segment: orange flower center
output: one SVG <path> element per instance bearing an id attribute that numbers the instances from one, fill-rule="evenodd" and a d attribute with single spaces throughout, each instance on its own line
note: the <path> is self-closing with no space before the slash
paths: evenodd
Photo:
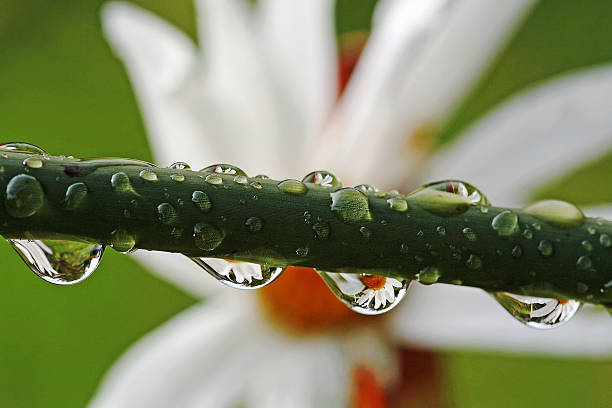
<path id="1" fill-rule="evenodd" d="M 381 289 L 385 286 L 386 280 L 386 278 L 381 276 L 371 275 L 363 275 L 359 277 L 359 278 L 364 285 L 368 288 L 370 289 L 377 290 Z"/>

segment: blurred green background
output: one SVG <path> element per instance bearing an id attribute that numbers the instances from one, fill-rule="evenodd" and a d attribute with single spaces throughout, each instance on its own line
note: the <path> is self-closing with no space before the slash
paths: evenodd
<path id="1" fill-rule="evenodd" d="M 109 249 L 101 266 L 91 279 L 74 287 L 55 287 L 33 276 L 4 241 L 0 245 L 0 269 L 5 279 L 0 290 L 0 406 L 10 407 L 82 407 L 90 397 L 104 372 L 132 342 L 197 300 L 150 275 L 134 261 Z M 101 36 L 99 17 L 100 0 L 65 0 L 58 2 L 38 0 L 0 0 L 0 141 L 26 141 L 40 146 L 52 153 L 79 156 L 120 156 L 151 160 L 143 124 L 125 72 Z M 549 0 L 541 2 L 449 121 L 440 138 L 447 139 L 515 91 L 557 73 L 612 60 L 612 2 L 605 0 Z M 612 361 L 506 355 L 472 352 L 445 353 L 448 368 L 445 379 L 450 405 L 460 407 L 570 406 L 593 407 L 610 406 Z M 539 195 L 566 199 L 582 204 L 612 201 L 612 189 L 602 189 L 612 172 L 612 155 L 608 154 L 577 173 L 563 175 L 558 182 L 540 191 Z M 193 5 L 187 0 L 138 0 L 137 4 L 158 13 L 193 36 L 195 29 Z M 374 0 L 343 0 L 338 3 L 337 27 L 340 33 L 368 28 Z"/>

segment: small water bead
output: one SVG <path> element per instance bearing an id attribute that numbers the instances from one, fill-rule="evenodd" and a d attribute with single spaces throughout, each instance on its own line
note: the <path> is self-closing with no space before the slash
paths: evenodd
<path id="1" fill-rule="evenodd" d="M 365 226 L 361 226 L 359 229 L 360 234 L 366 239 L 368 239 L 370 238 L 372 234 L 370 230 Z"/>
<path id="2" fill-rule="evenodd" d="M 170 236 L 175 239 L 180 239 L 183 235 L 183 228 L 173 227 L 170 233 Z"/>
<path id="3" fill-rule="evenodd" d="M 443 226 L 438 226 L 437 225 L 436 230 L 439 236 L 443 236 L 442 237 L 446 235 L 446 228 Z"/>
<path id="4" fill-rule="evenodd" d="M 229 164 L 215 164 L 202 169 L 201 168 L 200 172 L 207 173 L 226 174 L 231 175 L 241 175 L 247 177 L 246 173 L 237 167 Z"/>
<path id="5" fill-rule="evenodd" d="M 598 232 L 596 230 L 593 226 L 589 226 L 588 228 L 587 226 L 587 231 L 589 234 L 590 235 L 594 235 Z"/>
<path id="6" fill-rule="evenodd" d="M 387 312 L 397 306 L 405 295 L 408 287 L 409 281 L 405 280 L 399 280 L 394 278 L 364 274 L 360 275 L 341 273 L 331 273 L 322 271 L 318 271 L 319 274 L 335 296 L 343 303 L 352 310 L 358 313 L 368 315 L 375 315 Z"/>
<path id="7" fill-rule="evenodd" d="M 26 143 L 20 142 L 10 142 L 6 143 L 0 144 L 0 151 L 4 151 L 16 153 L 28 153 L 42 155 L 47 155 L 47 152 L 40 148 L 34 145 Z"/>
<path id="8" fill-rule="evenodd" d="M 297 180 L 289 179 L 282 181 L 278 184 L 278 188 L 282 191 L 288 194 L 297 195 L 304 195 L 309 190 L 304 183 Z"/>
<path id="9" fill-rule="evenodd" d="M 603 247 L 608 248 L 612 246 L 612 239 L 608 234 L 604 233 L 602 233 L 599 238 L 600 245 Z"/>
<path id="10" fill-rule="evenodd" d="M 541 240 L 539 243 L 537 248 L 540 253 L 543 257 L 548 257 L 552 256 L 554 251 L 553 246 L 551 242 L 547 240 Z"/>
<path id="11" fill-rule="evenodd" d="M 129 178 L 127 174 L 123 172 L 119 172 L 111 175 L 111 186 L 113 191 L 121 193 L 130 193 L 134 192 Z"/>
<path id="12" fill-rule="evenodd" d="M 531 204 L 524 209 L 525 212 L 531 215 L 547 222 L 552 225 L 559 227 L 574 227 L 582 225 L 585 221 L 585 217 L 581 210 L 574 205 L 563 201 L 553 200 L 545 200 Z"/>
<path id="13" fill-rule="evenodd" d="M 577 292 L 581 294 L 584 294 L 588 292 L 589 288 L 590 287 L 586 284 L 582 282 L 577 282 L 576 287 Z"/>
<path id="14" fill-rule="evenodd" d="M 202 250 L 211 251 L 218 247 L 224 239 L 224 232 L 212 224 L 204 223 L 199 223 L 194 226 L 194 231 L 193 236 L 195 245 Z"/>
<path id="15" fill-rule="evenodd" d="M 536 222 L 532 224 L 532 227 L 535 229 L 533 230 L 540 231 L 541 229 L 541 224 L 540 224 Z"/>
<path id="16" fill-rule="evenodd" d="M 49 282 L 60 285 L 71 285 L 82 281 L 91 275 L 99 264 L 105 249 L 104 245 L 62 240 L 9 240 L 12 246 L 28 266 L 36 275 Z"/>
<path id="17" fill-rule="evenodd" d="M 23 165 L 29 168 L 34 169 L 38 169 L 43 167 L 44 163 L 40 158 L 32 157 L 28 157 L 30 158 L 26 158 L 23 162 Z"/>
<path id="18" fill-rule="evenodd" d="M 307 247 L 300 247 L 296 249 L 295 253 L 300 257 L 305 257 L 307 256 L 309 252 L 309 248 Z"/>
<path id="19" fill-rule="evenodd" d="M 254 188 L 258 190 L 261 190 L 263 187 L 264 186 L 260 183 L 256 181 L 255 182 L 251 182 L 249 185 Z"/>
<path id="20" fill-rule="evenodd" d="M 44 205 L 44 192 L 42 186 L 35 177 L 23 174 L 12 177 L 7 185 L 5 195 L 6 193 L 5 207 L 8 213 L 15 218 L 24 218 L 34 215 Z"/>
<path id="21" fill-rule="evenodd" d="M 586 250 L 588 251 L 592 251 L 593 250 L 593 246 L 590 241 L 586 240 L 583 240 L 581 243 L 582 247 Z"/>
<path id="22" fill-rule="evenodd" d="M 429 285 L 433 284 L 437 282 L 441 276 L 440 271 L 435 267 L 431 266 L 427 266 L 419 271 L 417 275 L 417 281 L 425 285 Z"/>
<path id="23" fill-rule="evenodd" d="M 518 216 L 513 212 L 509 210 L 504 210 L 498 214 L 494 217 L 491 223 L 492 228 L 496 231 L 498 236 L 504 238 L 510 237 L 515 234 L 519 231 L 518 222 Z"/>
<path id="24" fill-rule="evenodd" d="M 200 211 L 204 213 L 209 212 L 212 207 L 212 203 L 209 197 L 206 193 L 202 191 L 197 190 L 192 193 L 191 200 L 194 204 Z"/>
<path id="25" fill-rule="evenodd" d="M 193 257 L 192 260 L 209 274 L 222 283 L 233 288 L 240 289 L 258 289 L 268 285 L 278 278 L 284 270 L 283 268 L 244 262 L 234 262 L 222 259 L 212 258 L 203 258 Z"/>
<path id="26" fill-rule="evenodd" d="M 396 197 L 394 197 L 387 200 L 388 205 L 389 204 L 390 208 L 396 211 L 400 212 L 404 212 L 408 210 L 408 204 L 406 200 Z"/>
<path id="27" fill-rule="evenodd" d="M 517 246 L 514 246 L 511 253 L 514 258 L 518 258 L 522 256 L 523 251 L 521 247 L 519 245 L 515 245 Z"/>
<path id="28" fill-rule="evenodd" d="M 501 256 L 503 255 L 503 251 L 500 249 L 498 249 L 495 251 L 497 255 Z"/>
<path id="29" fill-rule="evenodd" d="M 424 232 L 421 230 L 419 230 L 416 234 L 416 235 L 418 238 L 422 238 L 424 236 Z"/>
<path id="30" fill-rule="evenodd" d="M 527 228 L 523 230 L 522 235 L 525 239 L 531 240 L 533 238 L 533 234 L 531 230 Z"/>
<path id="31" fill-rule="evenodd" d="M 489 209 L 489 207 L 484 205 L 483 205 L 479 206 L 479 208 L 480 212 L 484 214 L 488 213 Z"/>
<path id="32" fill-rule="evenodd" d="M 307 210 L 303 213 L 304 221 L 307 224 L 311 224 L 312 220 L 312 216 L 313 217 L 311 212 Z"/>
<path id="33" fill-rule="evenodd" d="M 215 173 L 211 173 L 206 176 L 205 179 L 206 182 L 212 185 L 221 185 L 223 184 L 223 180 L 219 175 Z"/>
<path id="34" fill-rule="evenodd" d="M 184 162 L 179 162 L 181 161 L 173 163 L 169 166 L 168 167 L 169 169 L 178 170 L 189 170 L 191 169 L 190 165 Z"/>
<path id="35" fill-rule="evenodd" d="M 258 217 L 249 217 L 245 222 L 245 226 L 249 232 L 255 233 L 260 232 L 263 228 L 264 224 L 262 219 Z"/>
<path id="36" fill-rule="evenodd" d="M 482 261 L 481 258 L 476 255 L 472 254 L 470 254 L 465 264 L 469 269 L 475 270 L 480 269 L 482 265 Z"/>
<path id="37" fill-rule="evenodd" d="M 178 218 L 175 208 L 169 203 L 165 202 L 158 205 L 156 210 L 157 212 L 157 216 L 159 220 L 162 224 L 169 225 L 176 223 Z"/>
<path id="38" fill-rule="evenodd" d="M 329 224 L 326 222 L 319 220 L 312 227 L 312 228 L 315 238 L 321 240 L 328 239 L 330 234 L 331 229 Z"/>
<path id="39" fill-rule="evenodd" d="M 377 188 L 371 185 L 367 184 L 361 184 L 354 187 L 356 188 L 356 189 L 364 193 L 378 193 L 379 191 Z"/>
<path id="40" fill-rule="evenodd" d="M 65 196 L 63 203 L 62 203 L 65 209 L 71 211 L 77 209 L 81 204 L 88 193 L 88 189 L 84 182 L 78 182 L 72 184 L 68 187 L 66 191 Z"/>
<path id="41" fill-rule="evenodd" d="M 527 326 L 539 329 L 548 329 L 557 327 L 571 319 L 581 307 L 581 303 L 575 300 L 555 299 L 524 296 L 512 294 L 504 292 L 497 292 L 492 294 L 499 304 L 517 320 Z"/>
<path id="42" fill-rule="evenodd" d="M 307 174 L 302 180 L 302 182 L 315 184 L 323 187 L 330 188 L 335 187 L 339 188 L 343 186 L 342 185 L 338 178 L 332 173 L 324 170 L 316 171 Z"/>
<path id="43" fill-rule="evenodd" d="M 241 185 L 246 185 L 248 182 L 248 180 L 246 176 L 242 175 L 236 175 L 233 179 L 234 182 Z"/>
<path id="44" fill-rule="evenodd" d="M 156 173 L 149 169 L 143 169 L 139 174 L 140 177 L 144 180 L 150 182 L 156 182 L 158 181 L 158 177 Z"/>
<path id="45" fill-rule="evenodd" d="M 477 240 L 477 236 L 476 234 L 471 228 L 467 227 L 462 230 L 463 235 L 469 240 L 471 241 L 475 241 Z"/>
<path id="46" fill-rule="evenodd" d="M 126 253 L 132 250 L 136 243 L 135 237 L 126 230 L 121 228 L 111 232 L 111 247 L 119 252 Z"/>
<path id="47" fill-rule="evenodd" d="M 577 269 L 581 271 L 583 271 L 590 270 L 592 267 L 592 263 L 591 259 L 587 256 L 580 256 L 577 260 L 576 265 Z"/>
<path id="48" fill-rule="evenodd" d="M 346 223 L 353 223 L 373 220 L 372 219 L 367 196 L 358 190 L 353 188 L 346 188 L 330 193 L 330 195 L 332 200 L 331 211 L 342 221 Z"/>
<path id="49" fill-rule="evenodd" d="M 185 176 L 181 174 L 171 174 L 170 177 L 173 181 L 178 182 L 184 182 L 185 180 Z"/>

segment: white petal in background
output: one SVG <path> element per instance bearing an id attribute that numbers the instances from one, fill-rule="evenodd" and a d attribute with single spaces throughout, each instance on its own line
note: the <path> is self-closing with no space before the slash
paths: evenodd
<path id="1" fill-rule="evenodd" d="M 535 188 L 571 172 L 577 167 L 608 152 L 612 147 L 612 118 L 609 108 L 612 104 L 612 66 L 608 65 L 562 76 L 527 90 L 512 98 L 465 132 L 460 139 L 433 157 L 426 178 L 430 180 L 450 178 L 462 179 L 480 188 L 492 203 L 510 207 L 524 205 L 530 194 Z"/>

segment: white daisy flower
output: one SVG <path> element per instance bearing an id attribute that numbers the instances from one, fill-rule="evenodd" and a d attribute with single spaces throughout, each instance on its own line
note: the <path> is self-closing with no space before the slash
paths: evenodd
<path id="1" fill-rule="evenodd" d="M 326 174 L 324 175 L 320 172 L 315 172 L 314 179 L 313 183 L 324 187 L 332 187 L 331 183 L 333 182 L 333 178 L 330 174 Z"/>

